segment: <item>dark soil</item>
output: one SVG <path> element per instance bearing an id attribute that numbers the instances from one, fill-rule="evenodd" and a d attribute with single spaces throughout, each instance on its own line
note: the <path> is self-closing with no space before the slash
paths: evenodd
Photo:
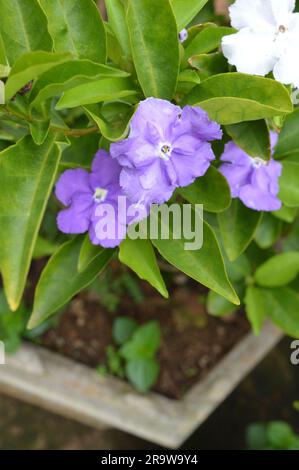
<path id="1" fill-rule="evenodd" d="M 114 319 L 121 315 L 131 316 L 141 324 L 153 319 L 159 321 L 162 333 L 162 342 L 158 357 L 161 369 L 159 378 L 154 390 L 168 397 L 178 399 L 196 382 L 205 376 L 210 369 L 249 331 L 249 325 L 242 312 L 224 319 L 219 319 L 207 315 L 203 302 L 203 288 L 197 284 L 189 283 L 181 279 L 179 283 L 173 287 L 170 300 L 165 300 L 145 283 L 141 285 L 145 296 L 145 301 L 140 304 L 136 304 L 124 294 L 116 313 L 111 313 L 101 306 L 98 297 L 89 291 L 82 293 L 75 298 L 61 316 L 59 325 L 49 330 L 42 338 L 42 344 L 48 348 L 90 366 L 95 367 L 105 362 L 106 354 L 106 347 L 112 343 L 112 327 Z"/>

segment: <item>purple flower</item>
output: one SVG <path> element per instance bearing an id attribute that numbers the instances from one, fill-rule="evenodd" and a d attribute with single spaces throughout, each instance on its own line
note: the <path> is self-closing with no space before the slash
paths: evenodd
<path id="1" fill-rule="evenodd" d="M 65 171 L 59 179 L 56 185 L 56 196 L 61 203 L 67 207 L 58 214 L 57 221 L 58 227 L 62 232 L 70 234 L 80 234 L 88 231 L 93 244 L 99 244 L 105 247 L 116 247 L 126 235 L 126 220 L 119 222 L 118 201 L 118 196 L 124 196 L 119 184 L 119 179 L 121 168 L 117 162 L 111 158 L 107 152 L 99 150 L 93 160 L 91 173 L 81 169 L 74 169 Z M 110 217 L 111 226 L 115 229 L 112 234 L 107 232 L 107 236 L 98 236 L 97 226 L 101 219 Z M 103 204 L 113 209 L 107 214 L 99 214 L 99 207 Z"/>
<path id="2" fill-rule="evenodd" d="M 229 184 L 233 198 L 239 198 L 243 203 L 246 206 L 257 211 L 276 211 L 280 209 L 282 205 L 281 201 L 277 198 L 279 191 L 279 180 L 282 170 L 282 165 L 272 158 L 267 162 L 259 158 L 252 158 L 232 141 L 227 144 L 220 161 L 226 162 L 220 167 L 221 173 L 225 176 Z M 278 138 L 277 134 L 271 132 L 271 141 L 272 155 Z"/>
<path id="3" fill-rule="evenodd" d="M 123 168 L 120 175 L 120 184 L 127 196 L 132 202 L 149 206 L 153 203 L 161 204 L 170 199 L 176 187 L 189 186 L 196 178 L 204 175 L 215 157 L 209 141 L 216 139 L 220 139 L 222 135 L 220 126 L 210 121 L 204 110 L 187 106 L 183 110 L 167 101 L 153 98 L 148 98 L 140 104 L 131 122 L 129 138 L 111 145 L 110 150 L 112 157 L 116 159 Z"/>
<path id="4" fill-rule="evenodd" d="M 187 40 L 188 36 L 188 33 L 187 28 L 186 30 L 185 28 L 181 30 L 179 34 L 179 41 L 182 43 Z"/>

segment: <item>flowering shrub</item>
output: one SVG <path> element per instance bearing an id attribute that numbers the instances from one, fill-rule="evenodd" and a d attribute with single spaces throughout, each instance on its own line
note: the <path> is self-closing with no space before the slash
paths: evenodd
<path id="1" fill-rule="evenodd" d="M 0 268 L 7 301 L 12 310 L 19 309 L 33 257 L 52 254 L 38 281 L 29 328 L 36 327 L 94 280 L 115 256 L 166 297 L 168 292 L 160 270 L 159 257 L 210 289 L 206 306 L 212 315 L 229 315 L 243 304 L 254 331 L 258 334 L 267 316 L 291 336 L 299 336 L 299 228 L 298 223 L 299 189 L 298 137 L 299 111 L 292 101 L 293 92 L 299 85 L 298 50 L 299 24 L 294 0 L 237 0 L 230 8 L 230 20 L 214 15 L 214 2 L 205 0 L 106 0 L 107 21 L 103 20 L 94 0 L 0 0 L 1 13 L 0 36 L 0 91 L 2 102 L 0 113 Z M 186 233 L 178 237 L 170 218 L 157 217 L 161 229 L 157 237 L 146 236 L 130 237 L 130 233 L 145 227 L 153 204 L 193 204 L 190 221 L 193 228 L 200 220 L 204 242 L 200 249 L 186 250 Z M 163 223 L 169 230 L 169 237 L 162 236 Z M 203 216 L 196 208 L 203 204 Z M 60 233 L 55 233 L 56 222 Z"/>

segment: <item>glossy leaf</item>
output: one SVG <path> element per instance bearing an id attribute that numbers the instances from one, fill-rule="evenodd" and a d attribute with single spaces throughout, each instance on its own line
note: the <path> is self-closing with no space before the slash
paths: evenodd
<path id="1" fill-rule="evenodd" d="M 217 27 L 217 26 L 213 24 L 207 27 L 206 27 L 199 31 L 197 35 L 193 38 L 186 48 L 185 55 L 188 59 L 189 58 L 195 55 L 204 54 L 211 52 L 218 48 L 220 46 L 222 38 L 228 35 L 233 34 L 236 32 L 233 28 L 222 26 Z"/>
<path id="2" fill-rule="evenodd" d="M 108 79 L 97 80 L 92 82 L 77 86 L 66 91 L 57 103 L 56 108 L 58 110 L 66 108 L 73 108 L 79 106 L 97 103 L 105 101 L 112 101 L 136 94 L 137 92 L 133 87 L 132 83 L 127 78 L 110 78 Z"/>
<path id="3" fill-rule="evenodd" d="M 207 172 L 203 177 L 197 179 L 194 183 L 187 187 L 179 188 L 178 193 L 192 204 L 203 204 L 205 210 L 209 212 L 221 212 L 225 210 L 229 207 L 231 202 L 230 189 L 226 179 L 224 177 L 215 167 L 211 166 Z"/>
<path id="4" fill-rule="evenodd" d="M 128 75 L 126 72 L 107 66 L 95 63 L 88 60 L 71 60 L 58 65 L 42 75 L 34 84 L 30 96 L 30 101 L 32 106 L 35 106 L 49 98 L 60 95 L 67 90 L 102 78 L 125 77 Z"/>
<path id="5" fill-rule="evenodd" d="M 226 131 L 238 146 L 242 149 L 248 154 L 253 157 L 257 157 L 261 158 L 265 160 L 269 160 L 271 155 L 270 136 L 268 127 L 264 119 L 257 121 L 253 121 L 240 123 L 226 126 Z"/>
<path id="6" fill-rule="evenodd" d="M 265 212 L 262 217 L 261 223 L 259 225 L 255 234 L 255 240 L 259 247 L 263 249 L 270 248 L 275 243 L 279 236 L 281 232 L 282 224 L 279 219 L 274 217 L 270 214 Z"/>
<path id="7" fill-rule="evenodd" d="M 47 20 L 39 4 L 38 0 L 0 0 L 1 21 L 0 24 L 0 33 L 4 47 L 6 56 L 11 67 L 19 57 L 27 52 L 34 51 L 52 51 L 53 44 L 47 28 Z"/>
<path id="8" fill-rule="evenodd" d="M 213 291 L 209 291 L 207 298 L 207 310 L 209 314 L 214 316 L 219 317 L 230 315 L 236 311 L 238 307 L 227 300 L 223 297 Z"/>
<path id="9" fill-rule="evenodd" d="M 50 127 L 50 119 L 47 119 L 43 120 L 34 120 L 34 121 L 30 123 L 30 131 L 33 139 L 36 144 L 39 145 L 43 144 L 48 135 Z"/>
<path id="10" fill-rule="evenodd" d="M 194 88 L 189 95 L 186 100 L 188 104 L 200 106 L 208 112 L 211 119 L 216 120 L 218 123 L 226 125 L 239 123 L 245 121 L 251 121 L 268 118 L 285 114 L 292 112 L 293 106 L 288 91 L 285 86 L 276 81 L 266 78 L 237 73 L 226 73 L 217 75 L 209 78 Z"/>
<path id="11" fill-rule="evenodd" d="M 179 31 L 186 27 L 192 20 L 200 11 L 204 7 L 208 0 L 171 0 L 171 4 L 173 9 Z"/>
<path id="12" fill-rule="evenodd" d="M 47 17 L 49 31 L 53 39 L 55 52 L 70 52 L 76 58 L 88 59 L 100 63 L 106 63 L 106 37 L 104 25 L 99 11 L 95 3 L 91 0 L 39 0 L 40 3 Z"/>
<path id="13" fill-rule="evenodd" d="M 37 146 L 29 136 L 23 139 L 0 154 L 0 220 L 1 224 L 0 239 L 0 264 L 5 290 L 10 307 L 14 310 L 18 307 L 22 296 L 33 252 L 35 247 L 37 236 L 51 190 L 54 183 L 60 157 L 60 149 L 53 142 L 53 137 L 49 136 L 43 145 Z"/>
<path id="14" fill-rule="evenodd" d="M 247 289 L 245 297 L 245 304 L 247 317 L 251 324 L 253 331 L 255 335 L 259 335 L 262 329 L 266 316 L 268 307 L 265 303 L 265 299 L 262 291 L 258 288 L 250 285 Z"/>
<path id="15" fill-rule="evenodd" d="M 119 257 L 120 261 L 130 267 L 140 278 L 149 282 L 163 297 L 167 298 L 169 297 L 165 283 L 161 275 L 157 262 L 154 250 L 151 244 L 148 240 L 139 239 L 135 240 L 128 238 L 122 242 L 120 246 Z"/>
<path id="16" fill-rule="evenodd" d="M 215 52 L 217 53 L 195 55 L 189 58 L 188 62 L 191 66 L 197 70 L 201 79 L 204 80 L 210 76 L 219 74 L 227 71 L 227 62 L 222 53 Z"/>
<path id="17" fill-rule="evenodd" d="M 83 108 L 87 114 L 97 125 L 103 137 L 104 137 L 111 142 L 114 142 L 125 138 L 128 134 L 130 121 L 135 110 L 133 107 L 124 103 L 119 102 L 117 103 L 107 103 L 101 108 L 96 105 L 91 105 Z"/>
<path id="18" fill-rule="evenodd" d="M 266 313 L 276 325 L 284 331 L 284 332 L 292 337 L 299 337 L 299 295 L 291 289 L 286 287 L 280 287 L 282 288 L 268 289 L 260 289 L 264 298 L 264 304 L 267 308 Z"/>
<path id="19" fill-rule="evenodd" d="M 113 250 L 100 251 L 99 255 L 93 259 L 84 271 L 79 272 L 77 268 L 82 242 L 81 237 L 76 238 L 62 245 L 49 261 L 43 271 L 36 288 L 33 310 L 28 326 L 29 329 L 36 327 L 44 321 L 53 313 L 64 305 L 78 292 L 89 285 L 106 266 L 113 255 Z"/>
<path id="20" fill-rule="evenodd" d="M 232 261 L 236 260 L 246 249 L 254 237 L 259 223 L 261 219 L 262 213 L 260 212 L 254 211 L 244 206 L 239 199 L 234 199 L 230 207 L 227 211 L 218 214 L 218 219 L 221 233 L 225 249 L 229 259 Z"/>
<path id="21" fill-rule="evenodd" d="M 297 107 L 294 112 L 288 115 L 285 121 L 279 137 L 278 143 L 275 150 L 275 157 L 279 158 L 284 157 L 288 155 L 299 153 L 299 137 L 298 133 L 299 121 L 299 110 Z"/>
<path id="22" fill-rule="evenodd" d="M 287 252 L 285 253 L 279 254 L 269 259 L 259 267 L 255 273 L 255 279 L 257 283 L 261 286 L 266 287 L 278 287 L 283 286 L 288 284 L 296 278 L 299 272 L 299 252 Z"/>
<path id="23" fill-rule="evenodd" d="M 280 190 L 279 197 L 284 204 L 289 207 L 299 207 L 299 163 L 292 162 L 286 161 L 282 161 L 283 168 L 281 178 L 280 176 L 279 182 Z"/>
<path id="24" fill-rule="evenodd" d="M 89 235 L 86 235 L 82 244 L 79 256 L 78 263 L 78 270 L 80 273 L 85 270 L 92 261 L 103 252 L 105 251 L 105 249 L 99 245 L 95 245 L 91 243 Z"/>
<path id="25" fill-rule="evenodd" d="M 36 52 L 31 52 L 22 56 L 17 60 L 12 68 L 6 84 L 6 101 L 8 102 L 17 92 L 19 90 L 32 80 L 36 78 L 59 63 L 64 62 L 69 58 L 69 54 L 58 54 L 47 52 L 40 51 Z"/>
<path id="26" fill-rule="evenodd" d="M 178 239 L 173 238 L 174 232 L 170 226 L 170 239 L 164 239 L 161 237 L 152 241 L 154 245 L 165 259 L 171 264 L 198 282 L 213 290 L 224 297 L 228 300 L 237 305 L 239 304 L 239 299 L 228 279 L 222 255 L 215 235 L 210 226 L 205 222 L 203 222 L 203 245 L 201 249 L 197 250 L 185 250 L 185 244 L 189 241 L 185 239 L 182 231 L 182 236 Z M 166 225 L 166 220 L 162 221 L 162 225 Z M 194 217 L 201 217 L 194 213 Z"/>
<path id="27" fill-rule="evenodd" d="M 105 0 L 105 4 L 107 11 L 108 16 L 109 24 L 116 37 L 121 48 L 124 54 L 124 60 L 131 60 L 131 48 L 129 35 L 128 28 L 126 23 L 124 2 L 121 0 Z"/>
<path id="28" fill-rule="evenodd" d="M 133 58 L 138 78 L 141 86 L 146 97 L 153 97 L 167 99 L 172 99 L 177 83 L 179 68 L 179 47 L 177 26 L 172 9 L 168 0 L 127 0 L 127 22 L 130 38 Z"/>
<path id="29" fill-rule="evenodd" d="M 153 359 L 147 359 L 140 358 L 129 361 L 126 366 L 126 374 L 129 380 L 136 390 L 141 393 L 146 393 L 155 383 L 158 377 L 160 368 L 158 363 Z"/>

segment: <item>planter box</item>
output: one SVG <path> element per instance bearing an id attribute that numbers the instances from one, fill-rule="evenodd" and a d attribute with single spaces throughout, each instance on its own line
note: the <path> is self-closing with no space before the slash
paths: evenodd
<path id="1" fill-rule="evenodd" d="M 154 393 L 150 393 L 144 396 L 136 393 L 129 384 L 113 378 L 101 378 L 94 370 L 35 345 L 25 343 L 15 355 L 6 357 L 6 364 L 0 366 L 0 391 L 92 426 L 100 428 L 104 425 L 117 428 L 169 448 L 178 448 L 233 390 L 237 385 L 263 358 L 278 342 L 284 335 L 273 326 L 268 323 L 259 337 L 249 334 L 199 383 L 189 390 L 182 400 L 174 401 Z"/>

